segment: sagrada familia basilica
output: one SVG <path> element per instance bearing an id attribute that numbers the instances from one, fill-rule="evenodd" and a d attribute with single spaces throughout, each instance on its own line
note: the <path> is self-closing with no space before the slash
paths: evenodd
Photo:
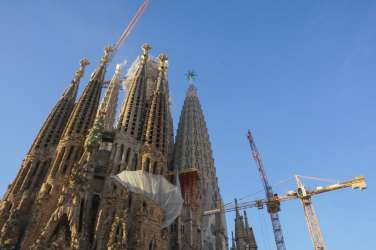
<path id="1" fill-rule="evenodd" d="M 195 86 L 191 84 L 188 89 L 181 114 L 175 140 L 167 75 L 168 65 L 166 55 L 161 54 L 157 57 L 149 56 L 150 45 L 144 44 L 141 55 L 135 60 L 124 79 L 119 64 L 109 82 L 105 80 L 108 62 L 113 48 L 106 48 L 100 62 L 92 74 L 80 97 L 76 101 L 80 82 L 89 61 L 83 58 L 73 79 L 47 117 L 24 159 L 15 180 L 10 184 L 0 204 L 0 249 L 143 249 L 147 250 L 166 249 L 228 249 L 226 223 L 223 213 L 207 216 L 202 215 L 204 211 L 223 206 L 218 184 L 211 147 L 204 117 Z M 166 211 L 158 202 L 139 192 L 132 192 L 111 178 L 124 171 L 138 171 L 165 178 L 173 185 L 178 185 L 182 195 L 182 203 L 179 216 L 166 226 Z M 233 242 L 233 250 L 257 249 L 256 244 L 246 244 L 247 239 L 254 239 L 253 233 L 246 229 L 237 212 L 236 240 L 242 243 Z M 126 94 L 119 112 L 117 110 L 120 87 L 124 80 Z"/>

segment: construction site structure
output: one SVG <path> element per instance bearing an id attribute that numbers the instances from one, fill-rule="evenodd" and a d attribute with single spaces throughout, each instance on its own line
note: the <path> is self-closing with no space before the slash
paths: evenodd
<path id="1" fill-rule="evenodd" d="M 227 242 L 227 234 L 225 217 L 223 213 L 216 214 L 212 216 L 202 216 L 203 211 L 209 210 L 223 205 L 222 199 L 220 193 L 208 131 L 206 125 L 205 119 L 198 96 L 196 87 L 193 84 L 192 79 L 188 79 L 190 82 L 185 99 L 178 126 L 174 150 L 173 165 L 178 171 L 180 175 L 180 179 L 184 201 L 182 215 L 177 222 L 177 227 L 181 229 L 178 234 L 180 244 L 174 249 L 228 249 Z"/>
<path id="2" fill-rule="evenodd" d="M 326 249 L 324 240 L 313 205 L 311 198 L 316 195 L 337 190 L 348 188 L 363 190 L 367 188 L 366 182 L 364 176 L 359 176 L 347 181 L 338 182 L 338 183 L 326 186 L 319 186 L 313 189 L 309 189 L 301 182 L 301 178 L 327 181 L 326 179 L 314 177 L 295 175 L 294 177 L 296 182 L 297 188 L 295 191 L 289 191 L 282 195 L 274 195 L 272 199 L 263 199 L 245 202 L 238 204 L 236 201 L 235 204 L 231 204 L 224 209 L 220 208 L 203 212 L 205 216 L 217 213 L 237 211 L 241 209 L 255 208 L 262 209 L 265 207 L 276 206 L 286 201 L 298 199 L 301 201 L 303 208 L 308 228 L 313 244 L 315 250 L 324 250 Z"/>
<path id="3" fill-rule="evenodd" d="M 345 188 L 359 189 L 361 190 L 366 189 L 367 185 L 363 176 L 356 177 L 348 181 L 342 182 L 324 187 L 317 187 L 313 190 L 308 190 L 303 184 L 301 180 L 303 176 L 295 175 L 295 179 L 297 184 L 297 192 L 289 192 L 286 196 L 291 196 L 299 198 L 302 204 L 308 228 L 310 233 L 314 248 L 314 250 L 324 250 L 326 249 L 324 240 L 318 221 L 312 202 L 311 197 L 315 195 Z M 307 178 L 312 178 L 311 176 Z"/>
<path id="4" fill-rule="evenodd" d="M 235 237 L 233 232 L 231 233 L 232 239 L 231 241 L 232 243 L 230 250 L 258 250 L 257 245 L 253 230 L 248 221 L 248 217 L 246 212 L 244 209 L 244 216 L 241 215 L 237 200 L 235 199 L 235 233 Z"/>
<path id="5" fill-rule="evenodd" d="M 175 146 L 168 79 L 168 57 L 163 53 L 156 57 L 150 56 L 151 45 L 145 44 L 142 48 L 142 53 L 131 66 L 125 78 L 126 94 L 117 119 L 116 114 L 121 76 L 121 67 L 117 66 L 114 74 L 108 84 L 106 93 L 101 99 L 108 64 L 141 16 L 149 1 L 145 0 L 133 19 L 116 44 L 106 49 L 78 100 L 76 98 L 79 84 L 89 60 L 83 59 L 72 81 L 49 115 L 21 165 L 18 175 L 8 189 L 0 204 L 0 249 L 34 249 L 38 250 L 53 249 L 81 250 L 90 249 L 130 249 L 134 250 L 179 249 L 205 249 L 222 250 L 227 249 L 226 223 L 223 216 L 202 217 L 202 211 L 222 205 L 208 133 L 195 88 L 190 85 L 181 116 Z M 112 177 L 125 170 L 147 172 L 154 175 L 168 178 L 174 183 L 171 173 L 178 170 L 185 199 L 185 205 L 179 218 L 170 225 L 164 226 L 164 211 L 154 200 L 119 186 Z"/>
<path id="6" fill-rule="evenodd" d="M 117 66 L 101 103 L 100 97 L 105 77 L 106 67 L 110 58 L 111 48 L 106 49 L 100 64 L 96 68 L 78 101 L 75 100 L 79 80 L 88 61 L 83 60 L 76 76 L 51 113 L 21 167 L 18 177 L 10 186 L 0 206 L 0 249 L 109 249 L 227 249 L 226 223 L 222 215 L 203 217 L 201 211 L 214 208 L 222 203 L 208 134 L 195 87 L 189 87 L 181 116 L 177 138 L 174 146 L 170 98 L 167 74 L 167 56 L 163 54 L 156 58 L 149 55 L 150 45 L 144 44 L 142 53 L 131 66 L 126 78 L 126 94 L 118 119 L 115 119 L 121 75 L 121 68 Z M 179 218 L 167 227 L 163 227 L 164 211 L 156 202 L 149 198 L 119 187 L 111 177 L 125 170 L 130 171 L 143 171 L 173 179 L 169 173 L 178 171 L 184 196 L 184 207 Z"/>
<path id="7" fill-rule="evenodd" d="M 273 200 L 275 195 L 269 182 L 266 173 L 262 160 L 261 156 L 257 148 L 251 132 L 249 129 L 247 136 L 251 148 L 253 159 L 255 160 L 257 167 L 263 186 L 266 196 L 267 200 Z M 276 202 L 274 203 L 270 203 L 267 208 L 270 215 L 274 236 L 275 242 L 278 250 L 286 250 L 281 224 L 279 218 L 278 212 L 280 211 L 280 204 Z"/>

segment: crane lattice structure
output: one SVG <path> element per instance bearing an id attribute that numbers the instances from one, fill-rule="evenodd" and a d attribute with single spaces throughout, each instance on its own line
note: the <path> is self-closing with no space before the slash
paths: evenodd
<path id="1" fill-rule="evenodd" d="M 117 52 L 124 43 L 124 42 L 128 37 L 131 32 L 134 28 L 143 14 L 145 10 L 148 6 L 149 4 L 149 0 L 144 0 L 143 2 L 131 20 L 126 28 L 123 32 L 120 37 L 117 41 L 112 47 L 113 48 L 112 57 Z"/>
<path id="2" fill-rule="evenodd" d="M 143 2 L 136 12 L 127 26 L 124 30 L 119 38 L 113 46 L 110 46 L 111 49 L 110 54 L 111 52 L 110 59 L 112 59 L 115 55 L 117 51 L 121 48 L 125 41 L 128 37 L 142 16 L 149 4 L 149 0 L 144 0 Z M 103 88 L 107 88 L 109 85 L 110 81 L 104 81 Z M 122 78 L 121 81 L 122 81 L 126 78 Z"/>
<path id="3" fill-rule="evenodd" d="M 289 191 L 282 196 L 274 195 L 272 199 L 263 199 L 246 202 L 238 204 L 238 209 L 243 209 L 254 208 L 263 209 L 264 206 L 269 207 L 279 206 L 281 202 L 297 199 L 300 199 L 301 203 L 302 203 L 309 232 L 314 246 L 314 250 L 326 250 L 324 239 L 320 228 L 316 214 L 314 210 L 311 198 L 316 195 L 328 192 L 346 188 L 358 189 L 363 190 L 367 188 L 366 182 L 364 176 L 359 176 L 347 181 L 345 181 L 323 187 L 319 186 L 313 189 L 307 189 L 303 184 L 301 180 L 303 178 L 308 179 L 325 180 L 321 178 L 295 175 L 295 179 L 297 187 L 296 191 Z M 236 210 L 236 206 L 232 205 L 225 208 L 217 209 L 204 212 L 204 215 L 208 215 L 223 212 L 231 212 Z"/>
<path id="4" fill-rule="evenodd" d="M 253 159 L 255 160 L 257 167 L 264 189 L 266 195 L 266 199 L 269 201 L 274 200 L 276 195 L 274 194 L 271 186 L 269 183 L 264 166 L 262 161 L 261 156 L 257 148 L 251 132 L 249 129 L 247 136 L 251 148 Z M 278 212 L 280 211 L 280 203 L 276 202 L 271 203 L 267 203 L 267 209 L 270 215 L 275 241 L 278 250 L 286 250 L 281 224 L 279 218 Z"/>

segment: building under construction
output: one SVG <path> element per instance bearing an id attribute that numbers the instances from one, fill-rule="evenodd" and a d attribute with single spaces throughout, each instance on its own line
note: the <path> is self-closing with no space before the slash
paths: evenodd
<path id="1" fill-rule="evenodd" d="M 202 216 L 203 211 L 213 209 L 222 205 L 207 129 L 195 86 L 189 86 L 181 115 L 175 144 L 174 140 L 167 72 L 167 56 L 163 54 L 156 58 L 149 55 L 150 45 L 144 44 L 141 56 L 136 59 L 125 78 L 126 94 L 117 119 L 116 111 L 121 82 L 123 78 L 119 65 L 109 82 L 105 80 L 108 63 L 113 49 L 107 47 L 100 63 L 96 67 L 77 102 L 77 91 L 88 60 L 83 59 L 73 79 L 48 116 L 23 161 L 17 177 L 9 187 L 1 203 L 0 212 L 0 249 L 187 249 L 227 249 L 226 223 L 223 214 L 212 216 Z M 178 201 L 170 200 L 161 205 L 161 199 L 153 199 L 148 195 L 125 188 L 112 178 L 123 171 L 164 178 L 172 184 L 181 185 L 183 201 L 177 219 L 166 210 L 166 205 L 179 207 Z M 102 99 L 101 94 L 104 86 L 108 87 Z M 170 193 L 168 189 L 152 191 Z"/>

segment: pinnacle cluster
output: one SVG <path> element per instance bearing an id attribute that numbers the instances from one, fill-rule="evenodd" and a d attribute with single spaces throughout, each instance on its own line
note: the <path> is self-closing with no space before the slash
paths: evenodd
<path id="1" fill-rule="evenodd" d="M 0 249 L 185 249 L 227 249 L 226 222 L 223 213 L 203 217 L 203 212 L 223 205 L 218 185 L 209 136 L 196 88 L 190 84 L 184 103 L 175 140 L 170 105 L 169 89 L 167 75 L 167 56 L 163 54 L 156 58 L 149 55 L 150 45 L 144 45 L 142 53 L 133 64 L 125 78 L 126 94 L 120 108 L 120 115 L 116 117 L 118 100 L 122 78 L 121 67 L 117 66 L 110 82 L 105 80 L 107 65 L 112 52 L 111 48 L 106 48 L 100 63 L 92 74 L 80 97 L 76 101 L 78 88 L 85 68 L 89 63 L 87 59 L 83 59 L 72 81 L 49 114 L 22 163 L 17 176 L 8 189 L 0 203 Z M 124 171 L 142 171 L 165 178 L 175 185 L 179 185 L 184 200 L 180 216 L 166 228 L 162 226 L 164 215 L 163 210 L 154 200 L 120 186 L 110 178 Z M 105 85 L 107 89 L 101 98 Z"/>

